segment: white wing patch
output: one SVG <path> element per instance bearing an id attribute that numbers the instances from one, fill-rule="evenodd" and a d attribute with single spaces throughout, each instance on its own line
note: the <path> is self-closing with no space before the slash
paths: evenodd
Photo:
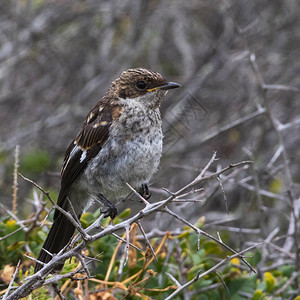
<path id="1" fill-rule="evenodd" d="M 62 174 L 70 161 L 78 151 L 81 151 L 81 149 L 77 146 L 75 142 L 74 141 L 75 146 L 70 153 L 68 158 L 66 162 L 63 167 L 62 172 Z"/>
<path id="2" fill-rule="evenodd" d="M 75 143 L 74 141 L 75 146 L 70 153 L 68 161 L 69 160 L 81 149 L 75 144 Z"/>
<path id="3" fill-rule="evenodd" d="M 83 151 L 80 159 L 80 163 L 81 163 L 86 159 L 86 155 L 87 151 Z"/>

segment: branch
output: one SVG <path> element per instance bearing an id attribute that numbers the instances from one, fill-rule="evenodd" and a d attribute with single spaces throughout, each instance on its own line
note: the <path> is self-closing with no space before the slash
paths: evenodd
<path id="1" fill-rule="evenodd" d="M 120 230 L 126 230 L 126 228 L 130 228 L 131 224 L 140 222 L 138 221 L 148 215 L 164 210 L 172 215 L 172 212 L 166 208 L 167 204 L 173 201 L 176 197 L 181 195 L 191 188 L 200 183 L 219 176 L 219 175 L 232 169 L 250 164 L 252 161 L 244 161 L 234 164 L 232 164 L 224 168 L 219 171 L 206 176 L 204 174 L 214 161 L 216 156 L 215 152 L 206 166 L 194 180 L 164 200 L 156 203 L 149 203 L 135 215 L 128 219 L 114 225 L 110 224 L 100 232 L 98 231 L 91 236 L 87 233 L 96 228 L 99 229 L 99 222 L 101 217 L 97 219 L 94 223 L 85 230 L 83 236 L 89 236 L 89 239 L 85 239 L 82 241 L 72 249 L 67 252 L 63 253 L 63 250 L 56 254 L 49 263 L 45 264 L 41 270 L 35 274 L 26 278 L 25 283 L 16 289 L 7 299 L 10 300 L 15 299 L 29 295 L 34 289 L 38 288 L 47 283 L 57 283 L 60 279 L 68 277 L 71 273 L 59 276 L 55 275 L 50 281 L 49 279 L 45 280 L 45 276 L 51 272 L 54 268 L 73 256 L 78 256 L 85 247 L 92 242 L 110 234 L 114 234 Z M 197 233 L 202 234 L 215 241 L 222 244 L 225 248 L 234 253 L 237 253 L 235 251 L 225 244 L 217 239 L 201 230 L 194 227 Z M 32 181 L 23 177 L 28 181 L 32 183 L 42 191 L 52 203 L 50 196 L 40 187 Z M 71 245 L 78 240 L 78 237 L 71 242 Z M 255 270 L 247 263 L 250 269 L 253 271 Z M 128 244 L 128 237 L 127 239 L 127 246 Z M 181 217 L 173 215 L 176 217 Z"/>
<path id="2" fill-rule="evenodd" d="M 261 245 L 263 243 L 258 243 L 254 245 L 247 248 L 233 255 L 229 256 L 228 256 L 220 262 L 208 270 L 202 273 L 200 272 L 202 271 L 198 271 L 197 275 L 194 278 L 183 285 L 179 286 L 179 288 L 173 293 L 164 300 L 170 300 L 172 299 L 181 292 L 189 286 L 200 279 L 213 272 L 214 272 L 226 263 L 232 259 L 236 257 L 240 257 L 243 254 Z"/>

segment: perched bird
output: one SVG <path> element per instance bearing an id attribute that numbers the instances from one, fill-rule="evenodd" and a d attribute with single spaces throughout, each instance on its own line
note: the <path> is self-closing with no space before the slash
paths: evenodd
<path id="1" fill-rule="evenodd" d="M 103 98 L 94 106 L 87 116 L 80 131 L 74 141 L 72 141 L 66 152 L 61 173 L 61 187 L 58 198 L 57 204 L 66 211 L 76 215 L 78 219 L 89 205 L 93 197 L 97 197 L 105 208 L 102 212 L 114 219 L 118 211 L 113 203 L 131 193 L 126 182 L 147 198 L 149 192 L 147 184 L 152 176 L 157 170 L 162 152 L 162 123 L 159 109 L 162 101 L 168 90 L 180 87 L 177 83 L 167 81 L 161 74 L 141 68 L 127 70 L 121 73 L 120 77 L 113 82 Z M 56 210 L 54 214 L 54 221 L 38 258 L 39 262 L 48 263 L 52 257 L 48 252 L 55 254 L 65 247 L 74 234 L 75 227 L 64 214 Z M 35 273 L 42 268 L 42 264 L 36 263 Z"/>

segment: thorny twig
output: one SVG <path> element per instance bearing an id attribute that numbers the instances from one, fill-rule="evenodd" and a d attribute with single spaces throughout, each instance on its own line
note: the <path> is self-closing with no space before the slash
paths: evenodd
<path id="1" fill-rule="evenodd" d="M 21 260 L 19 260 L 16 267 L 15 271 L 11 279 L 8 287 L 3 297 L 3 300 L 8 299 L 8 295 L 10 291 L 15 280 L 17 274 L 19 270 L 19 265 L 20 267 Z"/>
<path id="2" fill-rule="evenodd" d="M 201 278 L 202 278 L 208 274 L 212 273 L 226 263 L 232 259 L 236 257 L 240 257 L 241 256 L 245 253 L 261 245 L 261 243 L 258 243 L 245 249 L 237 253 L 227 257 L 214 266 L 208 270 L 202 273 L 201 274 L 201 269 L 194 278 L 183 285 L 179 286 L 179 287 L 176 291 L 166 298 L 166 300 L 168 300 L 172 299 L 177 295 L 184 290 L 189 286 L 200 279 Z"/>
<path id="3" fill-rule="evenodd" d="M 153 204 L 149 203 L 140 211 L 132 217 L 116 225 L 110 225 L 101 231 L 89 236 L 90 238 L 81 242 L 72 249 L 66 252 L 61 251 L 53 257 L 51 261 L 44 266 L 40 271 L 33 275 L 26 278 L 26 282 L 10 295 L 9 295 L 7 299 L 15 299 L 15 297 L 23 297 L 29 294 L 34 289 L 48 283 L 56 283 L 61 279 L 72 275 L 73 273 L 62 275 L 56 275 L 50 279 L 45 280 L 45 276 L 57 265 L 69 258 L 73 256 L 79 257 L 84 247 L 93 241 L 105 236 L 116 232 L 121 229 L 129 228 L 131 224 L 136 223 L 143 217 L 158 211 L 166 209 L 166 212 L 169 212 L 166 205 L 174 199 L 201 182 L 217 177 L 221 174 L 231 169 L 249 164 L 249 161 L 245 161 L 235 164 L 233 164 L 215 173 L 205 176 L 204 173 L 213 162 L 216 156 L 215 152 L 210 161 L 200 174 L 190 183 L 166 199 Z M 88 229 L 99 227 L 99 221 L 96 219 L 96 226 L 91 225 Z M 202 231 L 199 232 L 217 241 L 218 240 Z M 32 181 L 32 185 L 36 186 L 42 191 L 44 190 Z M 230 252 L 237 253 L 228 246 L 226 247 Z M 126 240 L 128 245 L 129 241 L 128 236 Z M 88 230 L 84 231 L 86 235 Z M 254 270 L 251 266 L 250 269 Z"/>

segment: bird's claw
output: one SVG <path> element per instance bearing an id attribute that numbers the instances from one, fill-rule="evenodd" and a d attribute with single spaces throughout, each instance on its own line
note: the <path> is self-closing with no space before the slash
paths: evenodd
<path id="1" fill-rule="evenodd" d="M 139 193 L 143 198 L 147 200 L 151 197 L 151 192 L 150 194 L 149 188 L 147 184 L 142 184 L 141 189 L 140 187 Z"/>
<path id="2" fill-rule="evenodd" d="M 107 217 L 111 217 L 109 218 L 114 219 L 118 214 L 118 212 L 115 206 L 113 204 L 112 207 L 107 207 L 103 209 L 100 210 L 101 214 L 104 214 L 105 219 Z"/>
<path id="3" fill-rule="evenodd" d="M 117 209 L 113 203 L 112 203 L 101 194 L 98 195 L 98 196 L 101 202 L 104 206 L 104 208 L 100 209 L 101 214 L 104 214 L 104 218 L 109 217 L 112 219 L 114 219 L 118 214 L 118 213 Z"/>

